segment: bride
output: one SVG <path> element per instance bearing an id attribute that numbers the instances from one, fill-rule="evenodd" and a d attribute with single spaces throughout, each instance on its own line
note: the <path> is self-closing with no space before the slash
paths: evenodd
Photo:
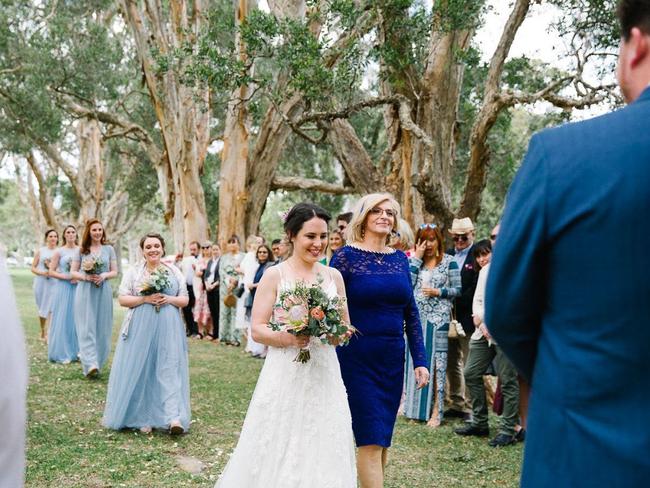
<path id="1" fill-rule="evenodd" d="M 346 296 L 343 281 L 339 271 L 324 266 L 318 262 L 327 245 L 329 215 L 321 208 L 311 203 L 299 203 L 292 208 L 285 218 L 284 229 L 293 247 L 293 255 L 281 264 L 269 268 L 259 284 L 252 313 L 252 334 L 255 341 L 269 346 L 269 350 L 247 413 L 237 446 L 215 488 L 287 488 L 307 486 L 317 488 L 353 488 L 357 486 L 353 435 L 346 391 L 342 380 L 334 344 L 322 344 L 320 339 L 294 336 L 285 331 L 272 331 L 268 326 L 273 307 L 277 300 L 281 289 L 293 287 L 294 282 L 319 283 L 330 296 Z M 311 360 L 306 363 L 293 362 L 299 349 L 309 346 Z"/>

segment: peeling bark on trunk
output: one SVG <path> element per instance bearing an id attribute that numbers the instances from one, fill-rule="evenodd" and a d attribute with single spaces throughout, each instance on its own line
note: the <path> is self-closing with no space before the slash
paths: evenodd
<path id="1" fill-rule="evenodd" d="M 172 226 L 176 250 L 180 251 L 192 240 L 204 241 L 208 236 L 209 228 L 203 191 L 200 176 L 209 143 L 209 90 L 205 88 L 192 88 L 180 82 L 178 74 L 171 71 L 161 75 L 157 71 L 151 51 L 155 49 L 166 55 L 186 42 L 194 43 L 205 20 L 202 2 L 175 1 L 170 3 L 169 13 L 165 12 L 159 3 L 147 2 L 145 10 L 140 9 L 136 0 L 120 0 L 123 17 L 133 32 L 136 47 L 146 83 L 161 130 L 164 145 L 165 167 L 159 170 L 159 179 L 172 183 L 167 186 L 169 192 L 166 213 L 173 211 L 174 215 L 168 219 Z M 183 222 L 182 231 L 178 228 L 180 218 Z"/>
<path id="2" fill-rule="evenodd" d="M 52 198 L 46 182 L 46 177 L 42 170 L 39 166 L 32 151 L 26 154 L 26 159 L 32 172 L 37 180 L 38 186 L 39 204 L 42 216 L 47 227 L 52 228 L 59 229 L 59 225 L 54 207 Z M 36 203 L 34 199 L 34 204 Z"/>

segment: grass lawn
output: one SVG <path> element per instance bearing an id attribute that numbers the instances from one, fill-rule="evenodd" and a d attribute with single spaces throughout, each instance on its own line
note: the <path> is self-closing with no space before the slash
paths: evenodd
<path id="1" fill-rule="evenodd" d="M 100 424 L 107 389 L 108 367 L 95 382 L 84 379 L 79 364 L 61 365 L 48 363 L 46 346 L 38 340 L 38 319 L 31 289 L 32 275 L 25 269 L 12 269 L 11 274 L 28 343 L 30 370 L 28 440 L 26 486 L 31 487 L 84 488 L 119 487 L 212 487 L 235 445 L 262 363 L 241 353 L 240 349 L 193 341 L 190 345 L 192 424 L 189 434 L 173 438 L 163 433 L 144 435 L 134 432 L 115 432 L 104 429 Z M 522 445 L 495 450 L 488 447 L 485 439 L 461 438 L 453 433 L 454 423 L 446 424 L 435 430 L 400 418 L 397 423 L 386 478 L 386 487 L 428 488 L 433 487 L 516 487 L 518 482 Z M 182 471 L 177 462 L 179 456 L 194 457 L 205 464 L 199 475 Z M 123 316 L 123 310 L 115 303 L 114 340 Z"/>

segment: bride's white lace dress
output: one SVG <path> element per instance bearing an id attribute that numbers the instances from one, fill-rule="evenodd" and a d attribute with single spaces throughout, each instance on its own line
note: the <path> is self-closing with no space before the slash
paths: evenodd
<path id="1" fill-rule="evenodd" d="M 311 360 L 304 364 L 293 361 L 299 349 L 270 347 L 247 413 L 237 446 L 215 488 L 353 488 L 357 487 L 354 443 L 350 411 L 337 357 L 334 346 L 322 344 L 318 339 L 312 338 L 309 345 Z M 336 287 L 330 276 L 329 282 L 323 285 L 330 296 L 336 295 Z M 293 286 L 283 279 L 279 288 Z"/>

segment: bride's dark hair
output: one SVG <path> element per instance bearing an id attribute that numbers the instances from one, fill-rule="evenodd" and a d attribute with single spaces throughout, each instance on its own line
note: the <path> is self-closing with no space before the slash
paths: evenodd
<path id="1" fill-rule="evenodd" d="M 310 220 L 315 217 L 324 220 L 328 225 L 331 217 L 326 210 L 319 206 L 309 202 L 301 202 L 292 207 L 286 216 L 284 223 L 284 230 L 289 238 L 296 236 L 302 228 L 305 222 Z"/>

